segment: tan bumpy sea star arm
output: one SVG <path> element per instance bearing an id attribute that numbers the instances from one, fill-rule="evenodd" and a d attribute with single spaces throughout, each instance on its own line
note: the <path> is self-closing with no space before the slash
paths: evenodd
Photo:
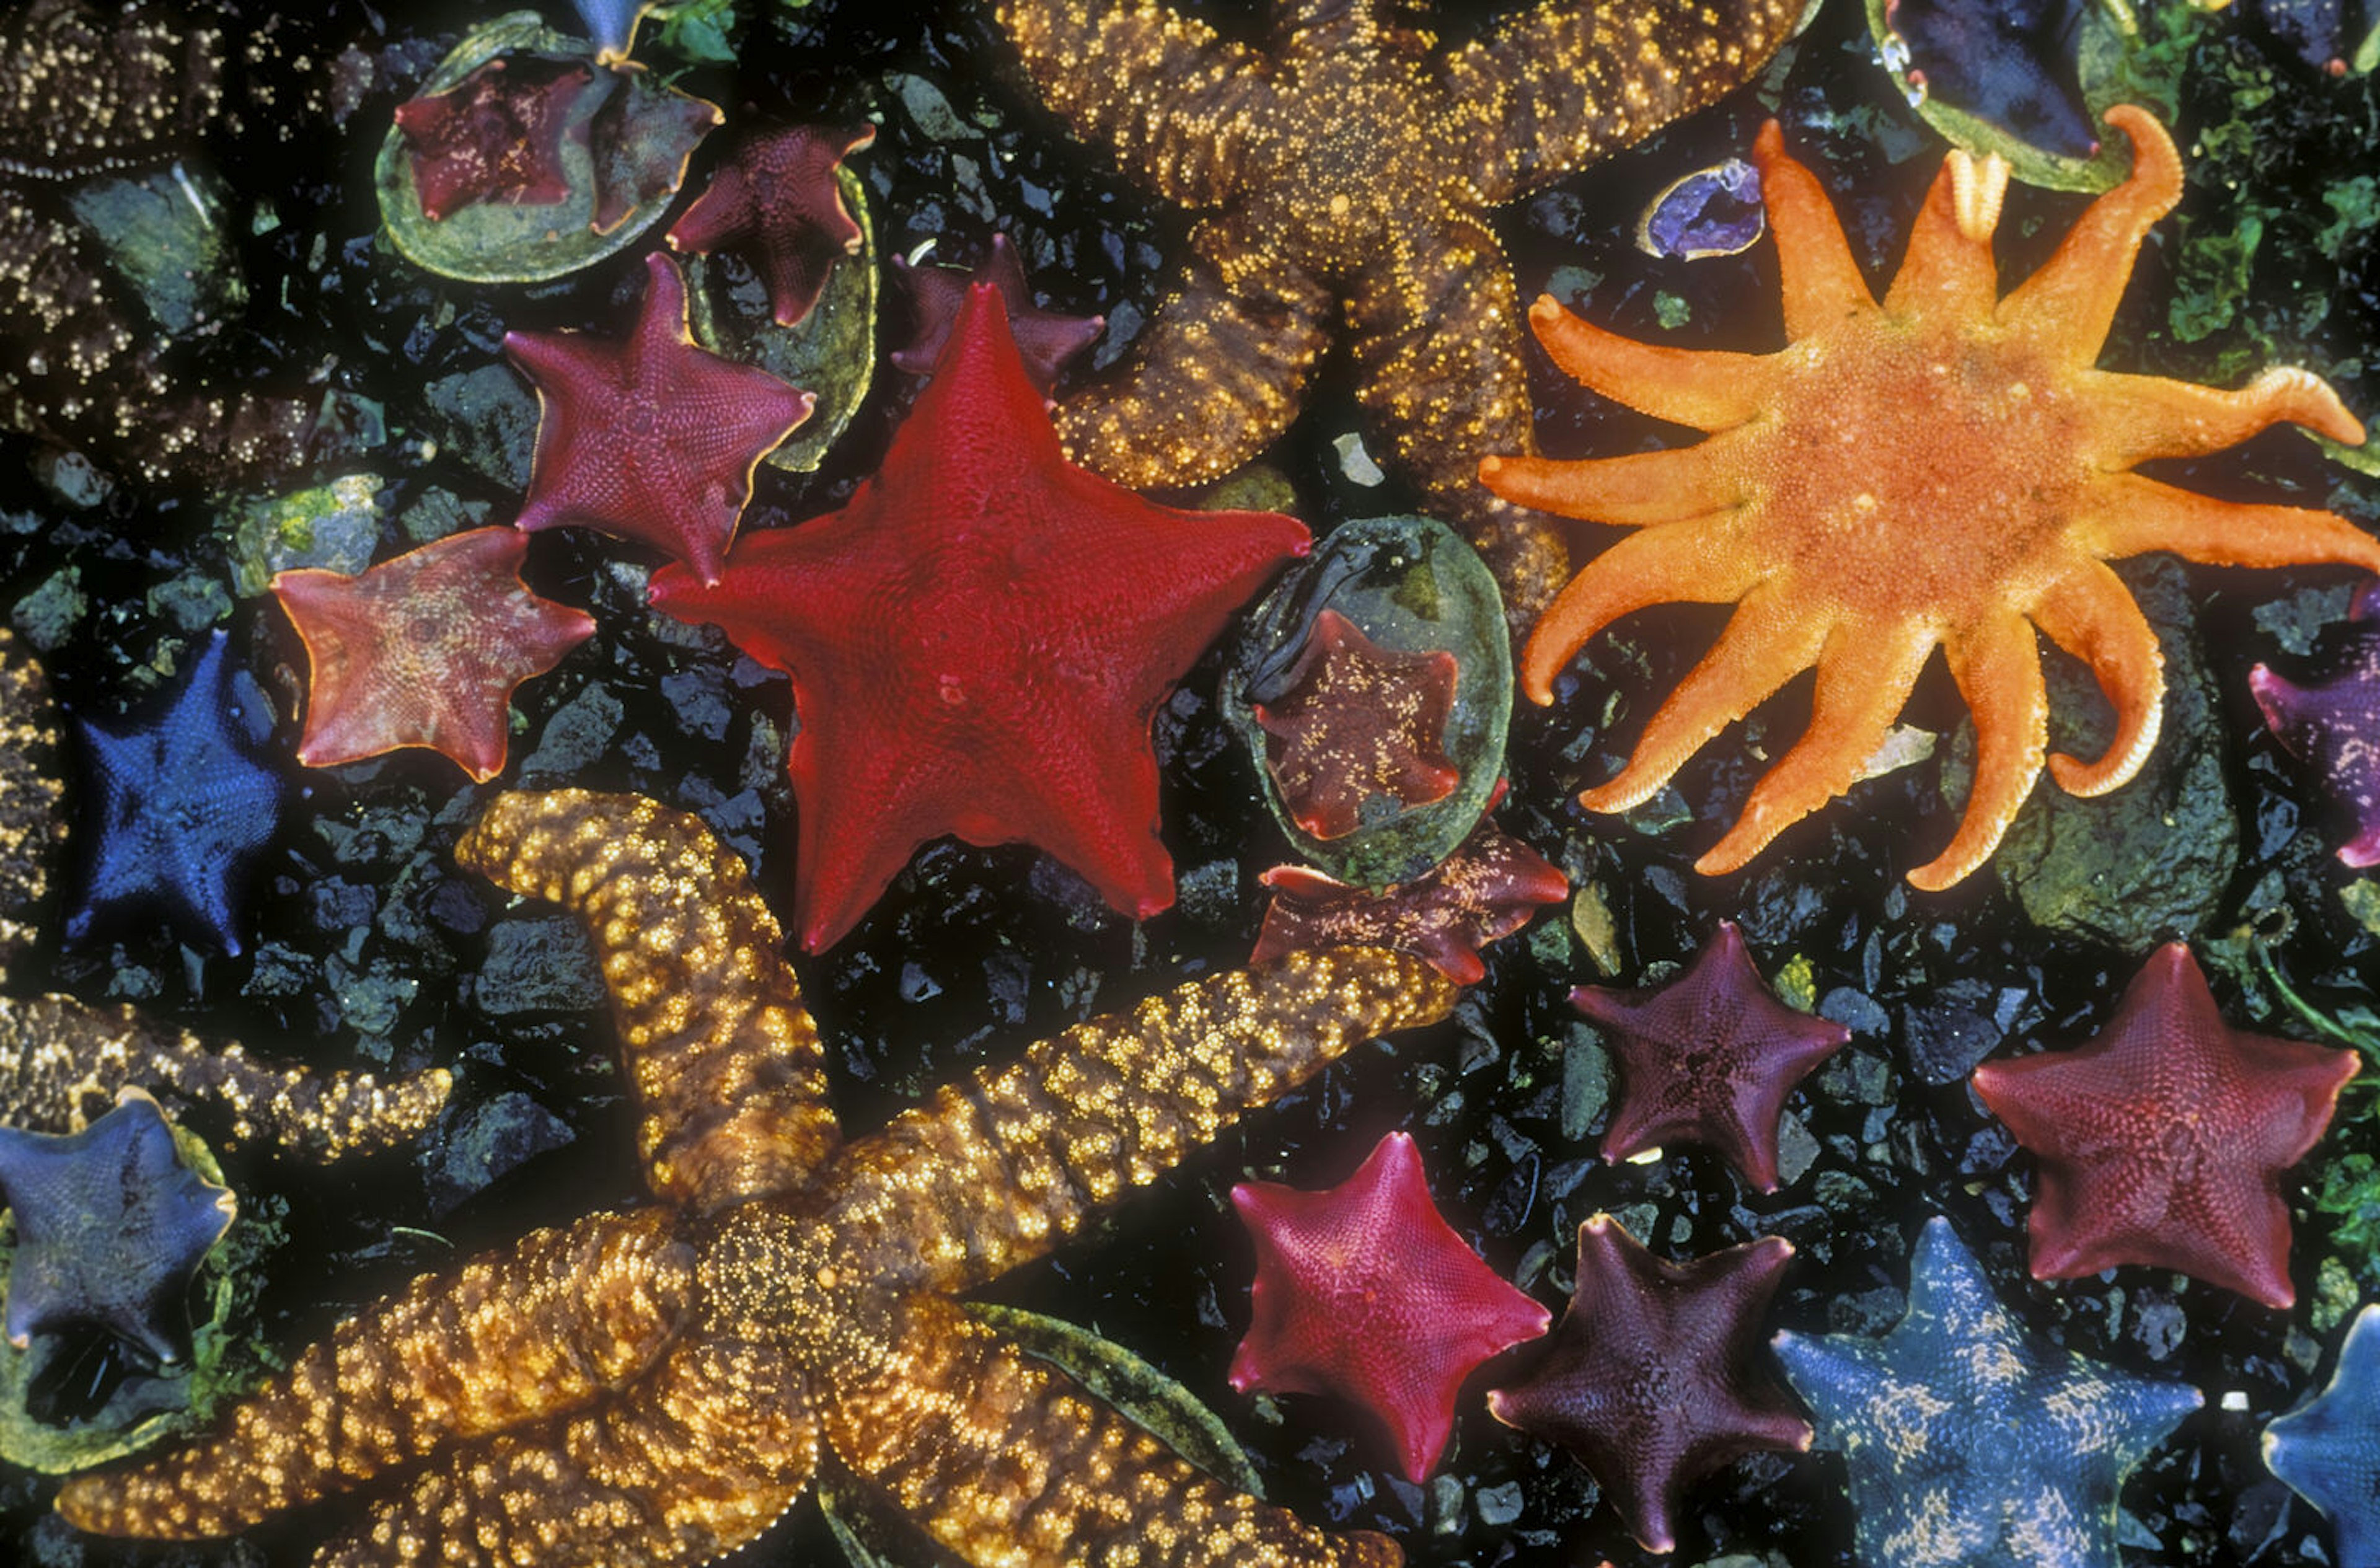
<path id="1" fill-rule="evenodd" d="M 1192 982 L 1036 1043 L 1016 1062 L 962 1078 L 871 1136 L 846 1146 L 821 1180 L 821 1211 L 847 1251 L 867 1261 L 859 1272 L 891 1290 L 960 1291 L 1043 1254 L 1125 1192 L 1152 1181 L 1245 1112 L 1274 1099 L 1361 1040 L 1444 1017 L 1458 990 L 1425 960 L 1379 949 L 1354 948 L 1292 954 L 1275 963 Z"/>
<path id="2" fill-rule="evenodd" d="M 801 1185 L 838 1141 L 817 1029 L 783 954 L 783 932 L 753 886 L 745 864 L 697 818 L 642 796 L 565 790 L 500 796 L 456 845 L 456 859 L 514 893 L 563 905 L 580 918 L 597 948 L 640 1113 L 638 1148 L 655 1196 L 700 1212 Z"/>
<path id="3" fill-rule="evenodd" d="M 650 1208 L 625 1215 L 600 1214 L 530 1236 L 449 1273 L 428 1275 L 345 1321 L 237 1408 L 219 1435 L 128 1470 L 76 1477 L 60 1491 L 57 1511 L 79 1528 L 99 1534 L 191 1539 L 234 1533 L 274 1513 L 417 1460 L 455 1439 L 492 1435 L 582 1407 L 642 1372 L 676 1334 L 695 1290 L 693 1251 L 670 1237 L 667 1211 Z"/>
<path id="4" fill-rule="evenodd" d="M 1501 203 L 1570 173 L 1739 87 L 1785 42 L 1803 11 L 1805 0 L 1665 0 L 1661 4 L 1596 5 L 1581 0 L 1544 0 L 1494 25 L 1480 40 L 1450 55 L 1444 72 L 1451 101 L 1463 106 L 1480 149 L 1479 185 L 1490 203 Z"/>
<path id="5" fill-rule="evenodd" d="M 409 1141 L 438 1117 L 452 1082 L 443 1068 L 384 1079 L 367 1073 L 328 1072 L 258 1061 L 236 1042 L 212 1046 L 188 1032 L 145 1018 L 127 1003 L 95 1008 L 63 995 L 0 999 L 0 1099 L 8 1124 L 53 1131 L 77 1130 L 124 1085 L 140 1085 L 176 1098 L 216 1103 L 228 1114 L 230 1141 L 264 1143 L 296 1158 L 322 1162 L 378 1152 Z"/>
<path id="6" fill-rule="evenodd" d="M 1201 1472 L 1049 1363 L 1034 1359 L 944 1297 L 926 1295 L 904 1303 L 880 1354 L 846 1364 L 832 1378 L 823 1427 L 833 1454 L 942 1546 L 968 1562 L 1132 1563 L 1137 1568 L 1390 1568 L 1403 1558 L 1392 1541 L 1373 1533 L 1330 1535 Z"/>
<path id="7" fill-rule="evenodd" d="M 1080 138 L 1110 147 L 1126 176 L 1170 201 L 1192 207 L 1221 207 L 1234 196 L 1244 140 L 1256 121 L 1249 111 L 1269 98 L 1271 88 L 1265 57 L 1151 0 L 1000 0 L 995 13 L 1043 100 Z"/>

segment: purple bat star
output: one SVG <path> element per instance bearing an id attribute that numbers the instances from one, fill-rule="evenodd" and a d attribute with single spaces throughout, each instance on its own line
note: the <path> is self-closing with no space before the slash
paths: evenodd
<path id="1" fill-rule="evenodd" d="M 2357 834 L 2338 848 L 2338 858 L 2352 868 L 2380 864 L 2380 579 L 2373 579 L 2359 590 L 2350 612 L 2355 638 L 2336 676 L 2317 686 L 2298 687 L 2258 662 L 2250 673 L 2250 685 L 2272 732 L 2287 750 L 2313 766 L 2319 789 L 2352 815 Z"/>

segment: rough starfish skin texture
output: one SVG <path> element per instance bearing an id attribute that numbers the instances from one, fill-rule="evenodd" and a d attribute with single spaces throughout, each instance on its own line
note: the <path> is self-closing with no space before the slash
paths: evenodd
<path id="1" fill-rule="evenodd" d="M 1427 1477 L 1450 1437 L 1461 1385 L 1483 1361 L 1545 1331 L 1551 1314 L 1484 1263 L 1437 1211 L 1413 1138 L 1396 1131 L 1386 1136 L 1353 1176 L 1334 1188 L 1308 1192 L 1266 1182 L 1236 1185 L 1230 1195 L 1254 1243 L 1257 1258 L 1250 1329 L 1235 1353 L 1229 1377 L 1234 1390 L 1337 1395 L 1365 1408 L 1387 1428 L 1405 1474 L 1417 1484 Z"/>
<path id="2" fill-rule="evenodd" d="M 1611 1164 L 1673 1140 L 1716 1149 L 1761 1192 L 1774 1191 L 1779 1185 L 1778 1133 L 1784 1104 L 1797 1083 L 1852 1038 L 1845 1026 L 1797 1011 L 1777 999 L 1753 964 L 1737 926 L 1723 920 L 1683 974 L 1656 991 L 1579 986 L 1571 992 L 1572 1005 L 1604 1030 L 1620 1071 L 1619 1100 L 1603 1141 L 1604 1158 Z"/>
<path id="3" fill-rule="evenodd" d="M 1143 919 L 1172 904 L 1172 863 L 1158 834 L 1159 779 L 1149 732 L 1156 706 L 1240 605 L 1307 541 L 1303 524 L 1273 513 L 1183 511 L 1158 505 L 1066 462 L 1007 331 L 999 290 L 975 284 L 951 346 L 871 479 L 835 514 L 739 541 L 715 588 L 674 566 L 652 578 L 651 602 L 683 620 L 718 624 L 747 654 L 792 676 L 800 726 L 788 762 L 799 807 L 795 923 L 806 949 L 818 953 L 848 932 L 925 841 L 948 833 L 976 845 L 1029 842 L 1075 869 L 1117 910 Z"/>
<path id="4" fill-rule="evenodd" d="M 2141 461 L 2210 454 L 2285 419 L 2358 445 L 2363 432 L 2323 382 L 2300 369 L 2271 369 L 2240 393 L 2094 369 L 2141 242 L 2180 195 L 2183 171 L 2169 137 L 2144 111 L 2119 105 L 2106 116 L 2132 140 L 2131 175 L 2085 210 L 2049 262 L 2002 298 L 1990 244 L 2008 166 L 1951 152 L 1920 212 L 1904 260 L 1881 306 L 1874 301 L 1816 176 L 1788 155 L 1773 121 L 1755 150 L 1781 273 L 1787 348 L 1769 356 L 1658 347 L 1614 336 L 1540 298 L 1530 319 L 1558 365 L 1604 395 L 1713 436 L 1693 447 L 1578 463 L 1490 456 L 1481 479 L 1512 502 L 1640 530 L 1604 552 L 1563 590 L 1528 639 L 1518 677 L 1533 701 L 1551 703 L 1554 677 L 1599 630 L 1630 613 L 1668 601 L 1738 603 L 1722 638 L 1652 717 L 1621 773 L 1579 796 L 1589 810 L 1623 811 L 1652 796 L 1696 750 L 1805 668 L 1817 667 L 1809 730 L 1757 783 L 1733 828 L 1695 864 L 1706 875 L 1729 872 L 1860 778 L 1937 643 L 1975 722 L 1977 760 L 1963 819 L 1949 846 L 1908 879 L 1927 891 L 1949 887 L 1988 859 L 2040 772 L 2047 711 L 2034 628 L 2091 666 L 2119 715 L 2115 736 L 2098 760 L 2049 757 L 2050 772 L 2071 794 L 2097 796 L 2131 779 L 2156 741 L 2163 681 L 2157 638 L 2107 561 L 2162 549 L 2202 563 L 2262 566 L 2331 561 L 2380 570 L 2380 541 L 2325 511 L 2223 503 L 2124 471 Z"/>
<path id="5" fill-rule="evenodd" d="M 324 402 L 321 391 L 275 395 L 178 356 L 65 198 L 75 183 L 92 176 L 163 170 L 184 156 L 198 160 L 207 134 L 263 105 L 243 101 L 238 72 L 226 105 L 225 29 L 195 24 L 183 5 L 42 0 L 12 8 L 6 67 L 0 75 L 0 336 L 12 350 L 0 358 L 0 423 L 152 483 L 194 483 L 210 489 L 251 490 L 306 462 Z M 275 122 L 316 127 L 328 105 L 319 100 L 270 105 Z M 242 50 L 260 47 L 261 26 L 232 43 Z"/>
<path id="6" fill-rule="evenodd" d="M 2301 687 L 2258 663 L 2250 672 L 2250 685 L 2269 728 L 2284 748 L 2311 765 L 2319 789 L 2353 821 L 2356 834 L 2339 846 L 2337 857 L 2348 866 L 2361 868 L 2380 864 L 2380 581 L 2359 590 L 2351 614 L 2355 636 L 2338 673 L 2318 685 Z"/>
<path id="7" fill-rule="evenodd" d="M 1567 1451 L 1609 1494 L 1635 1539 L 1648 1551 L 1669 1553 L 1677 1546 L 1676 1513 L 1683 1489 L 1704 1476 L 1756 1451 L 1806 1451 L 1813 1432 L 1771 1375 L 1760 1366 L 1760 1324 L 1795 1248 L 1774 1235 L 1675 1264 L 1655 1257 L 1608 1214 L 1597 1214 L 1580 1225 L 1573 1297 L 1526 1379 L 1488 1393 L 1488 1410 L 1500 1421 Z"/>
<path id="8" fill-rule="evenodd" d="M 1273 891 L 1250 962 L 1260 962 L 1294 951 L 1349 944 L 1382 946 L 1422 956 L 1459 985 L 1473 985 L 1486 976 L 1480 949 L 1527 926 L 1536 909 L 1567 897 L 1570 884 L 1560 870 L 1484 815 L 1478 826 L 1444 859 L 1421 877 L 1378 891 L 1347 884 L 1305 866 L 1281 866 L 1263 872 L 1258 881 Z"/>
<path id="9" fill-rule="evenodd" d="M 992 236 L 987 258 L 970 271 L 941 266 L 914 266 L 896 254 L 891 263 L 906 289 L 914 322 L 907 345 L 889 355 L 892 363 L 905 373 L 921 376 L 931 374 L 963 310 L 970 285 L 986 282 L 999 288 L 1006 304 L 1011 331 L 1033 383 L 1047 395 L 1067 363 L 1091 346 L 1104 328 L 1104 316 L 1068 316 L 1038 306 L 1015 249 L 1003 233 Z"/>
<path id="10" fill-rule="evenodd" d="M 668 232 L 667 242 L 675 251 L 706 253 L 728 248 L 750 251 L 771 299 L 774 322 L 790 328 L 809 315 L 837 258 L 860 251 L 864 233 L 845 206 L 835 172 L 844 158 L 872 144 L 876 132 L 872 125 L 853 129 L 804 126 L 760 133 L 747 138 L 713 175 L 704 192 Z"/>
<path id="11" fill-rule="evenodd" d="M 1474 477 L 1481 451 L 1533 448 L 1532 410 L 1510 269 L 1491 225 L 1492 210 L 1633 142 L 1743 82 L 1782 42 L 1803 11 L 1800 0 L 1638 0 L 1608 5 L 1547 0 L 1500 19 L 1463 47 L 1440 51 L 1434 34 L 1383 19 L 1374 0 L 1275 0 L 1272 51 L 1249 49 L 1152 0 L 1000 0 L 996 12 L 1040 98 L 1080 137 L 1108 148 L 1128 176 L 1167 202 L 1196 213 L 1185 270 L 1143 331 L 1120 378 L 1072 391 L 1057 407 L 1060 434 L 1079 462 L 1135 488 L 1178 486 L 1216 478 L 1247 462 L 1284 431 L 1306 399 L 1322 352 L 1338 338 L 1353 358 L 1366 421 L 1388 466 L 1424 492 L 1429 509 L 1458 521 L 1495 570 L 1517 629 L 1540 609 L 1568 570 L 1558 526 L 1498 501 Z"/>
<path id="12" fill-rule="evenodd" d="M 13 1213 L 16 1245 L 6 1279 L 6 1338 L 21 1351 L 34 1334 L 85 1322 L 99 1325 L 163 1365 L 180 1361 L 189 1335 L 182 1299 L 193 1274 L 236 1218 L 237 1203 L 229 1188 L 209 1181 L 186 1165 L 157 1101 L 137 1088 L 127 1088 L 115 1107 L 78 1134 L 50 1135 L 0 1126 L 0 1198 Z"/>
<path id="13" fill-rule="evenodd" d="M 176 1454 L 67 1483 L 57 1507 L 79 1526 L 103 1533 L 183 1538 L 226 1534 L 300 1502 L 402 1471 L 315 1560 L 322 1564 L 693 1564 L 721 1557 L 761 1533 L 795 1501 L 824 1454 L 965 1561 L 1393 1565 L 1401 1554 L 1378 1536 L 1328 1536 L 1196 1470 L 1062 1375 L 963 1315 L 953 1295 L 1049 1252 L 1088 1221 L 1361 1039 L 1443 1017 L 1456 991 L 1418 960 L 1354 948 L 1213 977 L 1063 1031 L 844 1145 L 825 1100 L 823 1050 L 770 915 L 739 863 L 694 819 L 644 798 L 570 793 L 502 796 L 458 846 L 457 857 L 516 893 L 567 903 L 597 943 L 639 1112 L 638 1147 L 653 1202 L 535 1234 L 443 1276 L 427 1276 L 344 1323 L 235 1412 L 217 1435 Z"/>
<path id="14" fill-rule="evenodd" d="M 506 333 L 504 354 L 538 389 L 540 415 L 529 490 L 515 526 L 526 531 L 578 525 L 654 547 L 684 562 L 706 582 L 716 581 L 760 461 L 808 417 L 815 399 L 771 373 L 723 359 L 696 346 L 689 333 L 685 283 L 674 261 L 657 251 L 647 258 L 648 286 L 637 323 L 624 342 L 592 341 L 578 334 Z"/>
<path id="15" fill-rule="evenodd" d="M 1398 812 L 1442 799 L 1462 781 L 1462 772 L 1447 757 L 1442 744 L 1459 675 L 1458 660 L 1444 649 L 1420 653 L 1381 648 L 1339 611 L 1326 607 L 1318 615 L 1275 700 L 1253 704 L 1253 718 L 1268 737 L 1267 766 L 1300 827 L 1322 841 L 1346 836 L 1364 825 L 1363 808 L 1375 796 Z"/>
<path id="16" fill-rule="evenodd" d="M 435 223 L 464 207 L 492 200 L 520 205 L 552 205 L 569 197 L 571 187 L 561 162 L 565 132 L 585 140 L 585 126 L 571 127 L 571 109 L 594 75 L 584 64 L 540 61 L 528 57 L 492 59 L 449 91 L 399 103 L 393 115 L 411 151 L 414 182 L 424 215 Z"/>
<path id="17" fill-rule="evenodd" d="M 235 693 L 224 631 L 209 635 L 173 689 L 150 702 L 119 729 L 76 720 L 91 785 L 85 796 L 85 863 L 65 930 L 68 942 L 79 942 L 111 920 L 149 921 L 163 913 L 176 929 L 212 941 L 232 956 L 242 952 L 243 904 L 258 862 L 278 832 L 289 789 L 247 731 L 245 713 Z"/>
<path id="18" fill-rule="evenodd" d="M 1816 1416 L 1816 1447 L 1846 1457 L 1860 1568 L 2119 1568 L 2119 1493 L 2125 1475 L 2204 1401 L 2195 1388 L 2136 1378 L 2039 1341 L 1995 1298 L 1983 1270 L 1944 1218 L 1928 1222 L 1915 1248 L 1907 1316 L 1883 1339 L 1779 1333 L 1772 1342 L 1791 1384 Z"/>
<path id="19" fill-rule="evenodd" d="M 385 1079 L 366 1072 L 322 1072 L 304 1066 L 279 1066 L 253 1058 L 237 1043 L 210 1045 L 190 1033 L 144 1018 L 128 1003 L 95 1008 L 64 996 L 0 997 L 0 1100 L 10 1124 L 54 1132 L 86 1126 L 91 1103 L 110 1101 L 128 1085 L 160 1091 L 178 1116 L 184 1101 L 204 1102 L 222 1109 L 227 1143 L 263 1142 L 292 1157 L 318 1163 L 378 1153 L 411 1140 L 438 1118 L 452 1085 L 448 1071 L 437 1068 Z"/>
<path id="20" fill-rule="evenodd" d="M 2347 1333 L 2332 1380 L 2322 1393 L 2269 1425 L 2263 1438 L 2263 1453 L 2268 1468 L 2330 1520 L 2340 1568 L 2374 1568 L 2380 1563 L 2380 1306 L 2366 1305 L 2357 1313 Z"/>
<path id="21" fill-rule="evenodd" d="M 547 672 L 596 629 L 590 615 L 532 594 L 519 576 L 528 540 L 516 529 L 491 528 L 452 534 L 352 577 L 314 568 L 281 572 L 271 587 L 304 641 L 310 663 L 307 718 L 297 757 L 309 767 L 328 767 L 412 746 L 438 750 L 482 783 L 503 770 L 508 750 L 510 695 L 522 682 Z"/>
<path id="22" fill-rule="evenodd" d="M 2130 1263 L 2179 1270 L 2279 1309 L 2291 1307 L 2289 1208 L 2279 1191 L 2280 1175 L 2307 1154 L 2329 1124 L 2339 1092 L 2360 1065 L 2357 1052 L 2234 1030 L 2225 1024 L 2200 968 L 2185 945 L 2161 946 L 2131 982 L 2108 1025 L 2082 1048 L 1985 1064 L 1972 1077 L 1978 1095 L 2040 1161 L 2038 1188 L 2029 1221 L 2032 1273 L 2039 1280 L 2078 1278 Z"/>
<path id="23" fill-rule="evenodd" d="M 53 874 L 67 834 L 59 758 L 58 714 L 42 665 L 11 630 L 0 626 L 0 982 L 6 981 L 11 966 L 24 959 L 39 941 L 38 916 L 49 898 Z"/>

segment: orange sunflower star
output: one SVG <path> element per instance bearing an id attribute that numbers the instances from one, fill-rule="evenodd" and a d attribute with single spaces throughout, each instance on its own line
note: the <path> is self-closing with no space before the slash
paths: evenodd
<path id="1" fill-rule="evenodd" d="M 1953 885 L 1989 857 L 2040 772 L 2046 746 L 2046 702 L 2034 629 L 2090 666 L 2118 712 L 2115 737 L 2098 760 L 2047 759 L 2061 787 L 2095 796 L 2131 779 L 2156 739 L 2163 684 L 2156 637 L 2107 562 L 2155 550 L 2210 564 L 2264 566 L 2333 561 L 2380 570 L 2380 543 L 2341 517 L 2317 510 L 2219 502 L 2126 471 L 2149 459 L 2205 456 L 2286 419 L 2356 445 L 2364 432 L 2324 382 L 2301 369 L 2270 369 L 2240 392 L 2094 369 L 2143 239 L 2182 192 L 2182 169 L 2171 140 L 2147 112 L 2123 105 L 2105 115 L 2134 146 L 2131 176 L 2089 207 L 2047 264 L 2001 298 L 1991 246 L 2008 167 L 1952 152 L 1919 213 L 1903 263 L 1881 306 L 1871 296 L 1822 187 L 1768 124 L 1755 150 L 1779 258 L 1787 347 L 1767 356 L 1641 345 L 1590 325 L 1541 297 L 1531 322 L 1556 363 L 1590 387 L 1634 408 L 1711 434 L 1693 447 L 1582 462 L 1487 456 L 1481 481 L 1512 503 L 1638 529 L 1576 575 L 1535 627 L 1523 659 L 1522 688 L 1548 705 L 1555 675 L 1599 629 L 1660 602 L 1736 602 L 1724 636 L 1654 715 L 1622 772 L 1579 797 L 1590 810 L 1622 811 L 1650 797 L 1702 746 L 1808 666 L 1817 669 L 1809 730 L 1757 783 L 1734 826 L 1695 865 L 1707 875 L 1733 870 L 1862 775 L 1937 643 L 1976 723 L 1976 772 L 1962 821 L 1949 846 L 1908 879 L 1927 891 Z"/>

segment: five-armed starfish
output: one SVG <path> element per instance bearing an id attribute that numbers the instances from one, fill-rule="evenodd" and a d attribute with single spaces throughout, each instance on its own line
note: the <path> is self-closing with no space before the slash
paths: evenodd
<path id="1" fill-rule="evenodd" d="M 999 0 L 998 14 L 1042 98 L 1081 136 L 1109 145 L 1128 176 L 1174 204 L 1205 214 L 1190 235 L 1187 270 L 1141 335 L 1122 381 L 1075 390 L 1058 404 L 1058 429 L 1078 462 L 1135 489 L 1183 485 L 1220 476 L 1266 448 L 1296 415 L 1324 347 L 1343 334 L 1355 361 L 1362 404 L 1390 461 L 1464 528 L 1493 565 L 1518 626 L 1535 614 L 1566 575 L 1566 550 L 1551 521 L 1498 500 L 1476 483 L 1481 452 L 1535 449 L 1515 292 L 1489 211 L 1638 139 L 1742 82 L 1781 42 L 1803 9 L 1801 0 L 1642 0 L 1599 6 L 1548 0 L 1504 19 L 1465 47 L 1440 53 L 1432 33 L 1384 20 L 1380 0 L 1276 0 L 1273 53 L 1235 44 L 1151 0 Z"/>
<path id="2" fill-rule="evenodd" d="M 872 1136 L 844 1145 L 827 1103 L 822 1046 L 747 869 L 696 820 L 645 799 L 570 792 L 501 796 L 456 854 L 514 892 L 569 905 L 596 940 L 639 1108 L 638 1149 L 654 1203 L 548 1231 L 408 1288 L 346 1320 L 237 1411 L 217 1436 L 162 1460 L 68 1483 L 57 1507 L 86 1530 L 176 1538 L 226 1534 L 311 1499 L 403 1470 L 318 1564 L 675 1564 L 706 1562 L 757 1537 L 793 1503 L 818 1465 L 835 1463 L 970 1563 L 1394 1564 L 1402 1554 L 1378 1535 L 1328 1536 L 1197 1471 L 1122 1416 L 961 1310 L 953 1296 L 1048 1251 L 1091 1217 L 1360 1040 L 1445 1015 L 1456 989 L 1424 962 L 1376 949 L 1341 949 L 1210 978 L 1073 1028 L 954 1085 Z"/>

